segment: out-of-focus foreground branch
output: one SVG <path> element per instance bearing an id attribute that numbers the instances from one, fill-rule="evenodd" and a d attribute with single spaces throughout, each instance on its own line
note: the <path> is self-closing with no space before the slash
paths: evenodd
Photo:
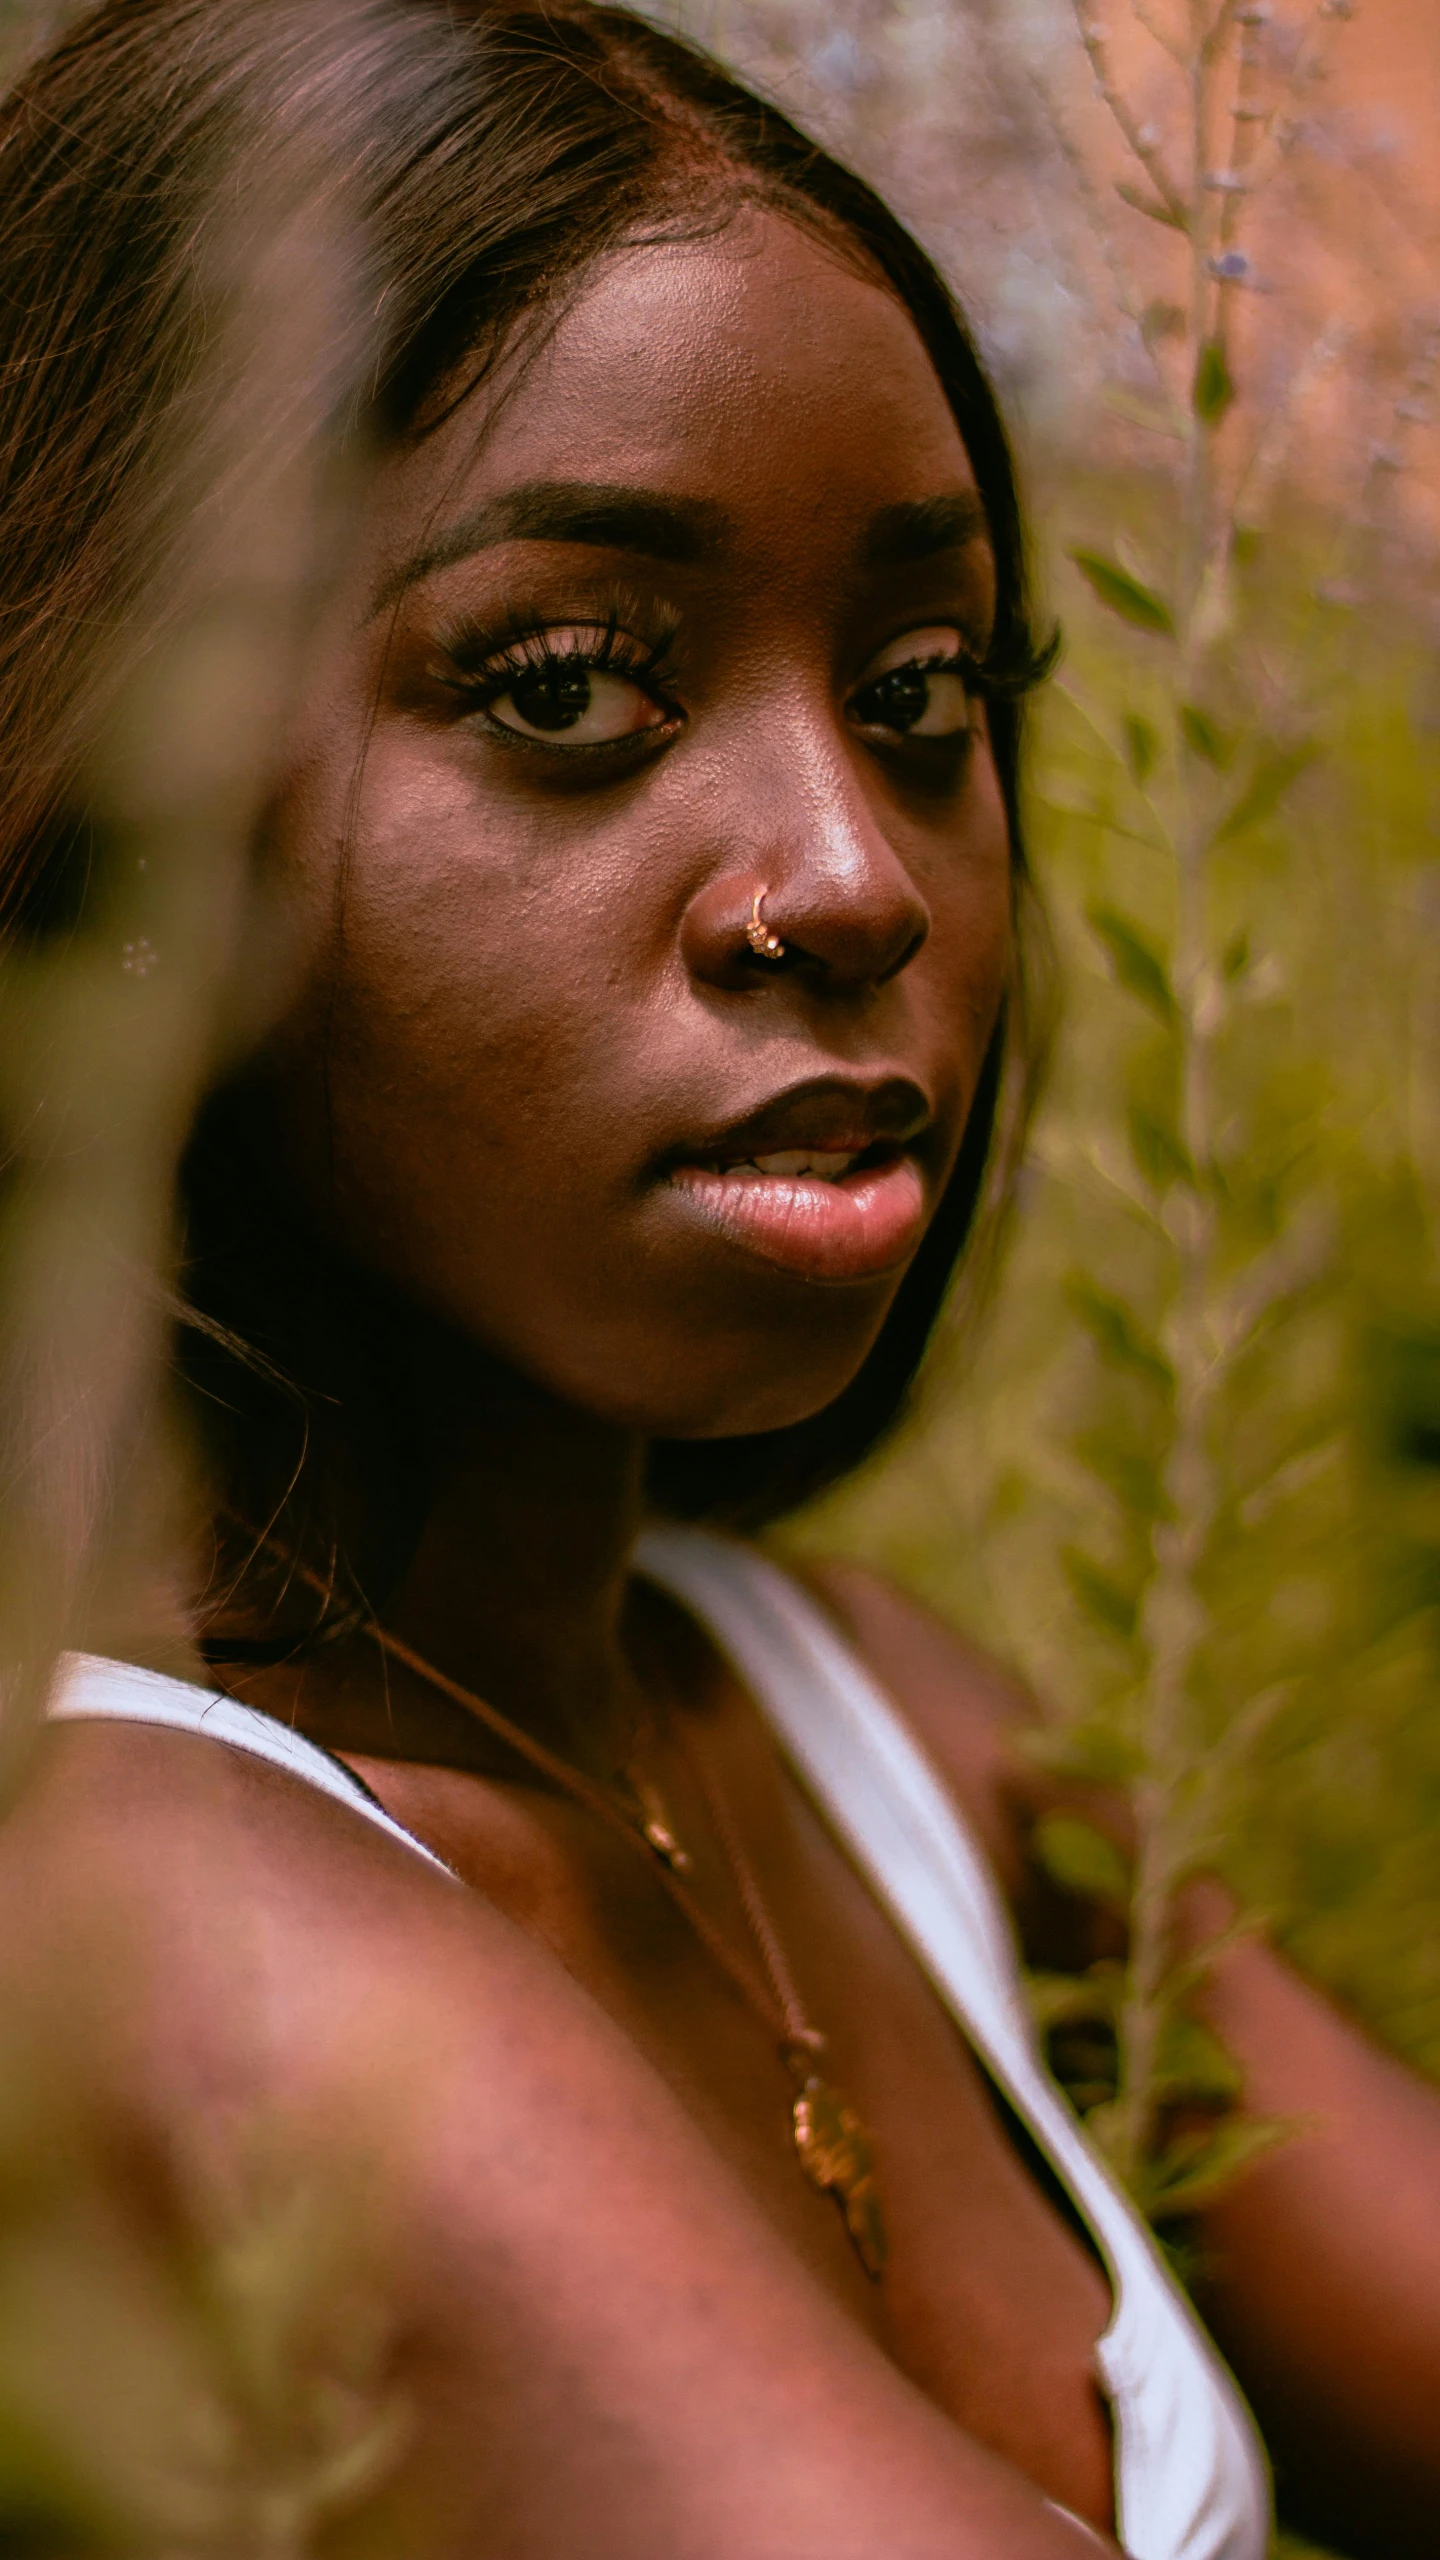
<path id="1" fill-rule="evenodd" d="M 324 611 L 366 469 L 356 432 L 375 365 L 364 240 L 343 180 L 306 137 L 304 47 L 318 44 L 328 79 L 364 76 L 363 22 L 383 0 L 274 0 L 292 18 L 298 73 L 281 101 L 237 76 L 229 126 L 211 133 L 193 221 L 180 223 L 151 276 L 116 275 L 116 296 L 149 294 L 169 360 L 145 384 L 155 421 L 142 448 L 125 418 L 92 432 L 85 413 L 87 348 L 65 309 L 26 299 L 24 223 L 73 237 L 85 138 L 54 119 L 43 185 L 6 189 L 8 129 L 0 102 L 0 222 L 10 230 L 0 349 L 0 1815 L 22 1792 L 58 1657 L 117 1616 L 133 1627 L 136 1659 L 184 1647 L 183 1593 L 169 1591 L 189 1527 L 187 1451 L 166 1394 L 178 1160 L 201 1096 L 271 1018 L 293 964 L 255 857 L 310 634 Z M 64 2028 L 7 2001 L 0 2009 L 0 2540 L 8 2548 L 185 2554 L 185 2560 L 304 2560 L 324 2525 L 389 2474 L 402 2441 L 374 2267 L 374 2217 L 336 2165 L 276 2122 L 244 2122 L 216 2191 L 177 2153 L 178 2231 L 134 2208 Z M 43 475 L 63 470 L 68 435 L 77 508 L 118 570 L 75 605 L 68 544 L 41 535 L 66 519 Z M 72 365 L 78 387 L 50 444 L 32 428 L 33 393 Z M 102 1954 L 117 2010 L 138 1956 L 117 1927 Z M 12 6 L 0 32 L 17 58 L 26 32 Z M 106 549 L 106 505 L 130 528 Z"/>
<path id="2" fill-rule="evenodd" d="M 0 1764 L 0 1802 L 19 1781 L 58 1653 L 82 1641 L 107 1576 L 163 1587 L 178 1484 L 163 1421 L 163 1312 L 176 1162 L 200 1095 L 227 1055 L 254 1035 L 282 986 L 285 960 L 257 887 L 252 845 L 280 752 L 300 646 L 320 605 L 354 459 L 343 439 L 359 374 L 359 251 L 331 173 L 309 168 L 299 137 L 284 149 L 255 131 L 202 236 L 186 246 L 189 362 L 142 468 L 149 572 L 75 664 L 75 703 L 43 818 L 52 863 L 84 878 L 61 918 L 0 915 Z M 13 580 L 24 529 L 0 541 L 0 605 L 18 648 L 46 610 L 30 560 L 28 591 Z M 13 779 L 32 753 L 22 692 L 0 758 Z M 12 354 L 7 397 L 24 400 Z"/>

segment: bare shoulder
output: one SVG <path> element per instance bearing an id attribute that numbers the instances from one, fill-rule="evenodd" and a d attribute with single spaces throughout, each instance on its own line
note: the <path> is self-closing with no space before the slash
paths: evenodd
<path id="1" fill-rule="evenodd" d="M 251 2134 L 297 2140 L 367 2175 L 382 2164 L 383 2186 L 412 2237 L 412 2307 L 428 2320 L 462 2246 L 506 2248 L 533 2208 L 537 2159 L 573 2182 L 640 2149 L 683 2182 L 694 2168 L 681 2112 L 636 2050 L 554 1957 L 481 1893 L 456 1883 L 350 1808 L 282 1770 L 194 1734 L 99 1722 L 63 1726 L 46 1737 L 34 1779 L 0 1830 L 0 2036 L 18 2030 L 91 2113 L 124 2130 L 140 2169 L 180 2220 Z"/>
<path id="2" fill-rule="evenodd" d="M 396 2371 L 415 2422 L 366 2549 L 401 2549 L 428 2560 L 501 2547 L 613 2560 L 662 2546 L 709 2560 L 886 2549 L 897 2560 L 945 2560 L 956 2551 L 1055 2560 L 1079 2544 L 1030 2487 L 956 2429 L 821 2292 L 638 2050 L 554 1960 L 477 1894 L 453 1885 L 344 1806 L 197 1736 L 97 1724 L 51 1735 L 33 1784 L 0 1832 L 0 2016 L 47 2022 L 63 2040 L 72 2074 L 142 2151 L 150 2195 L 188 2158 L 222 2168 L 253 2124 L 288 2124 L 343 2198 L 347 2175 L 366 2170 L 393 2296 Z"/>
<path id="3" fill-rule="evenodd" d="M 937 1614 L 880 1573 L 846 1558 L 806 1558 L 796 1571 L 809 1589 L 821 1600 L 901 1712 L 953 1788 L 1008 1894 L 1017 1895 L 1025 1884 L 1025 1764 L 1016 1742 L 1036 1716 L 1034 1701 L 1017 1680 Z"/>
<path id="4" fill-rule="evenodd" d="M 348 1808 L 266 1763 L 194 1734 L 101 1720 L 60 1725 L 45 1736 L 30 1784 L 0 1830 L 0 1994 L 9 2013 L 34 2020 L 61 2061 L 68 2047 L 88 2080 L 143 2112 L 201 2118 L 248 2098 L 302 2106 L 352 2065 L 359 1982 L 381 2006 L 495 1927 L 499 1918 Z M 504 1982 L 504 1948 L 494 1978 Z"/>
<path id="5" fill-rule="evenodd" d="M 285 1772 L 198 1735 L 99 1721 L 62 1726 L 46 1737 L 34 1779 L 0 1830 L 0 2034 L 41 2059 L 47 2089 L 120 2138 L 146 2189 L 180 2230 L 254 2140 L 325 2161 L 327 2176 L 378 2187 L 405 2272 L 400 2291 L 407 2322 L 463 2357 L 480 2350 L 492 2314 L 521 2315 L 506 2286 L 518 2281 L 528 2302 L 562 2298 L 575 2269 L 576 2196 L 610 2197 L 599 2228 L 649 2221 L 657 2264 L 675 2258 L 684 2220 L 748 2219 L 663 2081 L 563 1966 L 480 1892 L 453 1881 L 350 1808 Z"/>

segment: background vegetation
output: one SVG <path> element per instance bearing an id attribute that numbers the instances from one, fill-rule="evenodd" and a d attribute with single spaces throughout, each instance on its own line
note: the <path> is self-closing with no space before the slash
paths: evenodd
<path id="1" fill-rule="evenodd" d="M 837 141 L 898 201 L 953 274 L 1012 398 L 1034 498 L 1043 588 L 1067 638 L 1063 667 L 1036 717 L 1029 811 L 1032 857 L 1053 924 L 1064 1010 L 1053 1071 L 1022 1180 L 1002 1282 L 981 1328 L 960 1309 L 908 1437 L 797 1533 L 881 1564 L 986 1643 L 1031 1685 L 1059 1764 L 1129 1783 L 1140 1815 L 1134 1871 L 1080 1825 L 1055 1825 L 1045 1848 L 1063 1876 L 1129 1908 L 1132 1954 L 1125 1976 L 1035 1986 L 1093 2133 L 1162 2228 L 1280 2129 L 1227 2122 L 1228 2062 L 1188 2025 L 1163 1919 L 1177 1877 L 1215 1863 L 1315 1974 L 1418 2066 L 1440 2077 L 1440 869 L 1440 693 L 1437 689 L 1434 212 L 1394 103 L 1440 70 L 1440 36 L 1401 6 L 1252 7 L 1227 0 L 1016 0 L 1005 8 L 699 0 L 675 13 Z M 1167 2142 L 1165 2105 L 1179 2093 L 1214 2106 L 1209 2138 Z"/>
<path id="2" fill-rule="evenodd" d="M 1440 683 L 1435 674 L 1436 304 L 1426 296 L 1429 208 L 1410 199 L 1402 141 L 1349 122 L 1353 64 L 1394 34 L 1383 10 L 1112 6 L 1103 46 L 1088 7 L 816 10 L 759 0 L 678 13 L 822 120 L 826 75 L 849 82 L 829 121 L 947 255 L 1019 408 L 1046 592 L 1067 652 L 1036 722 L 1029 805 L 1033 863 L 1053 920 L 1063 991 L 1062 1035 L 1022 1186 L 1005 1275 L 979 1339 L 964 1325 L 942 1347 L 923 1412 L 904 1444 L 804 1529 L 882 1561 L 1024 1672 L 1069 1757 L 1137 1775 L 1157 1747 L 1155 1661 L 1174 1641 L 1152 1614 L 1178 1529 L 1190 1530 L 1183 1722 L 1171 1790 L 1216 1777 L 1196 1824 L 1312 1964 L 1415 2060 L 1440 2075 L 1440 1430 L 1440 858 Z M 988 118 L 989 152 L 937 190 L 935 129 L 953 102 L 956 155 Z M 1204 1406 L 1191 1476 L 1175 1481 L 1177 1400 Z M 1215 39 L 1207 127 L 1195 133 L 1195 30 Z M 885 49 L 909 46 L 906 86 L 886 82 Z M 911 168 L 906 97 L 916 98 L 920 187 Z M 1043 289 L 1028 262 L 1049 241 L 1056 265 Z M 1064 409 L 1043 372 L 1047 347 L 1071 395 Z"/>

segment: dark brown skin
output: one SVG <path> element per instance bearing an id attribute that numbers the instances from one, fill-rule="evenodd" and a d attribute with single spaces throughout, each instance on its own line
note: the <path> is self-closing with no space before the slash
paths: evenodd
<path id="1" fill-rule="evenodd" d="M 683 1616 L 628 1579 L 648 1437 L 733 1434 L 799 1419 L 836 1395 L 874 1341 L 901 1272 L 820 1279 L 766 1259 L 705 1224 L 669 1178 L 722 1130 L 799 1092 L 751 1136 L 770 1151 L 882 1139 L 907 1148 L 932 1206 L 952 1165 L 1010 964 L 1008 844 L 982 713 L 937 678 L 929 732 L 886 731 L 865 688 L 907 637 L 983 650 L 992 579 L 983 539 L 895 557 L 893 510 L 974 493 L 968 457 L 908 318 L 879 287 L 775 217 L 751 215 L 705 243 L 635 249 L 601 269 L 481 424 L 473 406 L 383 471 L 356 571 L 301 715 L 275 855 L 313 959 L 308 984 L 264 1064 L 257 1123 L 313 1219 L 434 1319 L 422 1375 L 443 1457 L 434 1511 L 391 1622 L 429 1660 L 604 1780 L 637 1758 L 695 1856 L 694 1891 L 740 1949 L 746 1924 L 681 1736 L 703 1751 L 754 1861 L 835 2073 L 877 2135 L 893 2248 L 883 2290 L 859 2271 L 836 2210 L 798 2175 L 775 2050 L 637 1854 L 501 1757 L 480 1723 L 357 1641 L 248 1682 L 244 1693 L 338 1750 L 473 1889 L 455 1890 L 339 1807 L 188 1737 L 79 1727 L 54 1736 L 0 1871 L 0 1948 L 178 2189 L 256 2104 L 326 2128 L 338 2159 L 378 2151 L 399 2246 L 396 2302 L 423 2430 L 401 2484 L 406 2551 L 711 2560 L 1062 2560 L 1093 2546 L 1046 2501 L 1111 2528 L 1111 2440 L 1089 2361 L 1111 2305 L 1100 2265 L 1030 2179 L 951 2020 L 780 1764 L 756 1709 Z M 1404 2367 L 1373 2499 L 1406 2462 L 1440 2519 L 1440 2462 L 1423 2429 L 1440 2385 L 1440 2106 L 1259 1948 L 1226 1964 L 1213 1997 L 1266 2107 L 1337 2106 L 1338 2132 L 1267 2167 L 1215 2218 L 1227 2268 L 1215 2299 L 1236 2362 L 1293 2399 L 1300 2436 L 1348 2411 L 1360 2475 L 1397 2305 L 1408 2304 Z M 1025 1807 L 1009 1742 L 1015 1701 L 955 1640 L 865 1576 L 836 1574 L 827 1595 L 936 1756 L 1014 1895 L 1023 1902 Z M 653 693 L 620 672 L 595 695 L 624 742 L 600 753 L 503 734 L 510 695 L 478 708 L 456 628 L 523 613 L 567 631 L 615 621 L 672 661 Z M 507 537 L 473 552 L 446 539 L 504 493 L 539 481 L 636 487 L 691 510 L 688 546 Z M 1430 2227 L 1350 2247 L 1364 2195 L 1412 2180 Z M 756 891 L 798 963 L 767 974 L 741 942 Z M 96 1956 L 117 1931 L 140 1950 L 124 2005 Z M 400 2547 L 391 2510 L 355 2548 Z"/>

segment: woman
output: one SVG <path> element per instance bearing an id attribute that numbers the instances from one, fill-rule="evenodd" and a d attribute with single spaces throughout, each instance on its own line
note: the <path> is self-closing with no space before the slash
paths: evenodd
<path id="1" fill-rule="evenodd" d="M 111 0 L 29 76 L 2 139 L 11 355 L 10 517 L 32 592 L 63 558 L 69 633 L 134 573 L 134 492 L 187 350 L 172 283 L 224 181 L 235 118 L 290 123 L 357 185 L 379 338 L 362 422 L 373 464 L 269 789 L 256 863 L 294 957 L 278 1017 L 203 1111 L 183 1168 L 188 1319 L 176 1347 L 208 1458 L 209 1510 L 173 1555 L 186 1636 L 74 1662 L 3 1858 L 4 1932 L 28 1996 L 62 2021 L 147 2195 L 179 2218 L 255 2113 L 310 2127 L 336 2164 L 383 2152 L 398 2350 L 416 2431 L 358 2546 L 406 2551 L 1059 2560 L 1110 2536 L 1143 2560 L 1261 2560 L 1264 2470 L 1241 2399 L 1034 2062 L 990 1871 L 1034 1918 L 1004 1684 L 895 1594 L 838 1567 L 805 1593 L 738 1539 L 853 1466 L 896 1417 L 975 1213 L 1025 1053 L 1017 704 L 1039 673 L 1006 440 L 971 346 L 933 269 L 869 192 L 700 57 L 620 10 L 392 0 L 341 13 L 262 0 Z M 1255 1946 L 1224 1959 L 1209 1999 L 1261 2105 L 1324 2120 L 1212 2217 L 1213 2313 L 1310 2512 L 1370 2550 L 1414 2549 L 1439 2517 L 1440 2105 Z M 61 742 L 45 809 L 11 828 L 16 932 L 40 939 L 85 906 Z M 92 1956 L 119 1931 L 137 1955 L 118 2003 Z M 38 679 L 15 656 L 11 690 L 39 736 Z"/>

